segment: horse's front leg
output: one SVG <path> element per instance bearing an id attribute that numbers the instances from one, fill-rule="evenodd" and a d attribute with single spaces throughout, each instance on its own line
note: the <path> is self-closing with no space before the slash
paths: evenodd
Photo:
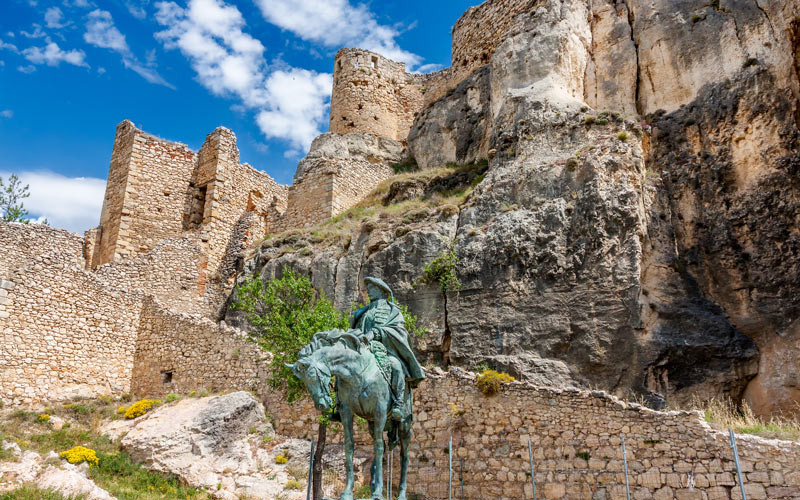
<path id="1" fill-rule="evenodd" d="M 344 434 L 344 447 L 346 462 L 346 481 L 345 488 L 339 500 L 353 500 L 354 473 L 353 468 L 354 439 L 353 424 L 354 417 L 351 409 L 345 405 L 341 406 L 340 413 Z"/>
<path id="2" fill-rule="evenodd" d="M 412 435 L 411 420 L 407 420 L 400 424 L 401 463 L 401 474 L 397 500 L 406 500 L 407 488 L 407 474 L 409 462 L 409 448 Z"/>
<path id="3" fill-rule="evenodd" d="M 379 414 L 372 423 L 372 427 L 373 447 L 374 451 L 373 474 L 371 483 L 372 489 L 372 496 L 373 500 L 383 500 L 383 465 L 384 443 L 383 435 L 386 419 L 385 414 L 381 416 Z"/>

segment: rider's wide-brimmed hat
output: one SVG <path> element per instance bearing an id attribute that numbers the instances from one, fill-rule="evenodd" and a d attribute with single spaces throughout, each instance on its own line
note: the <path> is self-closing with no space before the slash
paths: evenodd
<path id="1" fill-rule="evenodd" d="M 393 303 L 393 294 L 391 289 L 388 284 L 387 284 L 382 280 L 378 278 L 372 277 L 365 277 L 363 281 L 365 286 L 370 283 L 380 288 L 386 292 L 387 296 L 389 296 Z"/>

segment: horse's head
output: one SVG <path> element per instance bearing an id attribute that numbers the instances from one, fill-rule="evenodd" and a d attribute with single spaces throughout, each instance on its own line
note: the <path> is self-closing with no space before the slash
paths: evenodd
<path id="1" fill-rule="evenodd" d="M 296 376 L 301 379 L 311 394 L 313 400 L 316 408 L 320 411 L 326 411 L 330 409 L 333 404 L 329 388 L 331 379 L 331 372 L 327 365 L 318 356 L 312 355 L 298 359 L 293 365 L 287 364 L 285 365 L 291 369 Z"/>

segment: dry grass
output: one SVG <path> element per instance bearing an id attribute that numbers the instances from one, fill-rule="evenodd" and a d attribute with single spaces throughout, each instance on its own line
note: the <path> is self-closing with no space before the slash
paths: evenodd
<path id="1" fill-rule="evenodd" d="M 412 180 L 417 180 L 427 184 L 436 179 L 474 170 L 478 172 L 487 166 L 483 163 L 472 165 L 452 165 L 420 171 L 402 173 L 391 177 L 380 184 L 365 198 L 353 207 L 338 215 L 308 228 L 269 235 L 264 241 L 263 246 L 271 246 L 279 249 L 279 255 L 290 253 L 300 250 L 307 245 L 315 245 L 323 247 L 338 246 L 346 249 L 354 235 L 362 225 L 369 220 L 391 222 L 412 222 L 415 214 L 423 217 L 435 213 L 444 213 L 448 216 L 458 212 L 460 206 L 465 202 L 478 183 L 483 179 L 483 175 L 476 175 L 470 184 L 461 186 L 451 190 L 435 192 L 431 194 L 397 203 L 382 204 L 393 182 Z"/>
<path id="2" fill-rule="evenodd" d="M 703 412 L 705 421 L 714 428 L 720 430 L 733 429 L 735 433 L 752 434 L 767 438 L 790 440 L 800 440 L 800 418 L 778 415 L 767 418 L 757 416 L 745 401 L 738 405 L 729 399 L 713 398 L 709 400 L 703 400 L 699 398 L 693 398 L 689 403 L 681 409 L 699 410 Z"/>

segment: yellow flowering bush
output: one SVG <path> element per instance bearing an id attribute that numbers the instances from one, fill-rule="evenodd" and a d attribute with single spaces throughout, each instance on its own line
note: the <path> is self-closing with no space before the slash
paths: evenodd
<path id="1" fill-rule="evenodd" d="M 41 423 L 49 423 L 50 419 L 50 415 L 46 413 L 41 414 L 37 415 L 37 421 Z"/>
<path id="2" fill-rule="evenodd" d="M 124 416 L 127 419 L 133 419 L 143 415 L 153 408 L 155 406 L 162 402 L 159 400 L 143 399 L 133 404 L 125 411 Z"/>
<path id="3" fill-rule="evenodd" d="M 127 406 L 121 406 L 117 409 L 116 413 L 120 415 L 121 415 L 125 414 L 128 408 Z"/>
<path id="4" fill-rule="evenodd" d="M 477 386 L 482 393 L 486 395 L 491 395 L 499 392 L 501 385 L 512 382 L 516 379 L 504 372 L 499 372 L 494 370 L 486 369 L 477 377 Z"/>
<path id="5" fill-rule="evenodd" d="M 94 450 L 81 446 L 76 446 L 71 449 L 61 452 L 60 457 L 65 459 L 72 464 L 76 464 L 86 462 L 90 465 L 98 465 L 98 459 Z"/>
<path id="6" fill-rule="evenodd" d="M 276 455 L 275 462 L 278 464 L 284 464 L 288 462 L 288 457 L 282 455 L 278 455 L 277 457 Z"/>

